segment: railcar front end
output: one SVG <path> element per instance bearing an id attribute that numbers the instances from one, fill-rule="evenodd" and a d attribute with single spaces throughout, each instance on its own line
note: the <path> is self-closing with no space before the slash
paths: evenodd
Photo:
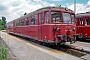
<path id="1" fill-rule="evenodd" d="M 43 30 L 42 37 L 46 43 L 50 43 L 51 41 L 51 43 L 60 44 L 65 44 L 66 42 L 75 43 L 76 37 L 76 33 L 75 35 L 76 31 L 75 19 L 75 15 L 74 12 L 71 12 L 67 10 L 62 11 L 58 10 L 52 10 L 48 13 L 51 13 L 47 16 L 50 16 L 48 19 L 46 15 L 46 24 L 43 24 Z M 50 23 L 48 22 L 50 19 Z"/>

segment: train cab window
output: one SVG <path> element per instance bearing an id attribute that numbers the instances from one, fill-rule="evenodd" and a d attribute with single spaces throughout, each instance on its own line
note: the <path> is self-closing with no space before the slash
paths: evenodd
<path id="1" fill-rule="evenodd" d="M 71 15 L 72 23 L 75 24 L 75 15 Z"/>
<path id="2" fill-rule="evenodd" d="M 26 24 L 27 26 L 29 21 L 27 17 L 25 20 L 26 22 Z"/>
<path id="3" fill-rule="evenodd" d="M 18 20 L 17 26 L 20 26 L 20 20 Z"/>
<path id="4" fill-rule="evenodd" d="M 86 24 L 84 25 L 90 25 L 90 18 L 86 18 Z"/>
<path id="5" fill-rule="evenodd" d="M 36 23 L 36 16 L 34 15 L 35 16 L 31 16 L 30 19 L 30 23 L 33 25 L 37 24 Z"/>
<path id="6" fill-rule="evenodd" d="M 46 12 L 45 15 L 46 24 L 47 23 L 49 23 L 50 17 L 50 12 Z"/>
<path id="7" fill-rule="evenodd" d="M 22 26 L 24 26 L 24 20 L 22 20 L 21 23 Z"/>
<path id="8" fill-rule="evenodd" d="M 51 18 L 53 23 L 62 22 L 62 13 L 60 12 L 51 12 L 51 17 L 53 18 Z"/>
<path id="9" fill-rule="evenodd" d="M 71 18 L 69 13 L 64 13 L 63 11 L 62 16 L 63 14 L 63 19 L 64 23 L 71 23 Z"/>

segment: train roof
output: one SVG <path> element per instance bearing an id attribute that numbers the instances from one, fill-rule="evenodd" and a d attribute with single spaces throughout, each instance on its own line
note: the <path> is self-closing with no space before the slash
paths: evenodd
<path id="1" fill-rule="evenodd" d="M 36 12 L 40 12 L 46 10 L 51 10 L 49 9 L 54 10 L 66 10 L 74 13 L 75 12 L 65 7 L 57 6 L 51 6 L 47 7 L 41 8 L 32 12 L 27 14 L 26 16 L 31 14 L 35 14 Z"/>
<path id="2" fill-rule="evenodd" d="M 13 20 L 15 20 L 22 19 L 26 17 L 27 16 L 34 14 L 37 12 L 40 12 L 46 10 L 51 10 L 49 9 L 54 10 L 66 10 L 73 13 L 75 12 L 65 7 L 57 6 L 49 6 L 47 7 L 41 8 L 32 12 L 29 13 L 24 16 L 19 17 L 19 18 Z"/>
<path id="3" fill-rule="evenodd" d="M 76 14 L 76 18 L 81 17 L 86 17 L 90 16 L 90 12 L 86 12 L 84 13 L 80 13 Z"/>
<path id="4" fill-rule="evenodd" d="M 66 10 L 74 12 L 66 7 L 56 6 L 50 6 L 48 7 L 41 8 L 35 11 L 38 11 L 48 9 L 53 9 L 51 10 L 55 9 L 64 10 Z"/>

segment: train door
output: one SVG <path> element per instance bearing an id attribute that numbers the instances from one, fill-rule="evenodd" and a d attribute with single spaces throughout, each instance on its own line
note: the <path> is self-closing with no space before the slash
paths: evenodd
<path id="1" fill-rule="evenodd" d="M 84 20 L 83 18 L 79 18 L 79 23 L 80 21 L 79 25 L 79 29 L 80 37 L 82 37 L 83 32 Z"/>
<path id="2" fill-rule="evenodd" d="M 38 18 L 38 34 L 39 40 L 42 40 L 42 23 L 43 17 L 43 13 L 39 13 Z"/>
<path id="3" fill-rule="evenodd" d="M 76 18 L 76 33 L 79 34 L 79 18 Z"/>
<path id="4" fill-rule="evenodd" d="M 15 32 L 15 21 L 13 21 L 13 32 Z"/>

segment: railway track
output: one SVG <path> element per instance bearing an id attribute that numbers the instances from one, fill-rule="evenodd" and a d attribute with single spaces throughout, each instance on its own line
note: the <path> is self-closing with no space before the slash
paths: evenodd
<path id="1" fill-rule="evenodd" d="M 31 44 L 38 46 L 38 47 L 46 49 L 56 53 L 60 53 L 58 52 L 61 51 L 69 54 L 80 58 L 83 56 L 88 55 L 86 54 L 90 54 L 90 52 L 87 52 L 85 51 L 72 48 L 66 45 L 48 45 L 46 44 L 44 45 L 37 41 L 27 38 L 15 35 L 11 34 L 9 35 L 13 36 L 14 36 L 14 37 L 24 41 L 25 42 L 29 42 Z"/>

